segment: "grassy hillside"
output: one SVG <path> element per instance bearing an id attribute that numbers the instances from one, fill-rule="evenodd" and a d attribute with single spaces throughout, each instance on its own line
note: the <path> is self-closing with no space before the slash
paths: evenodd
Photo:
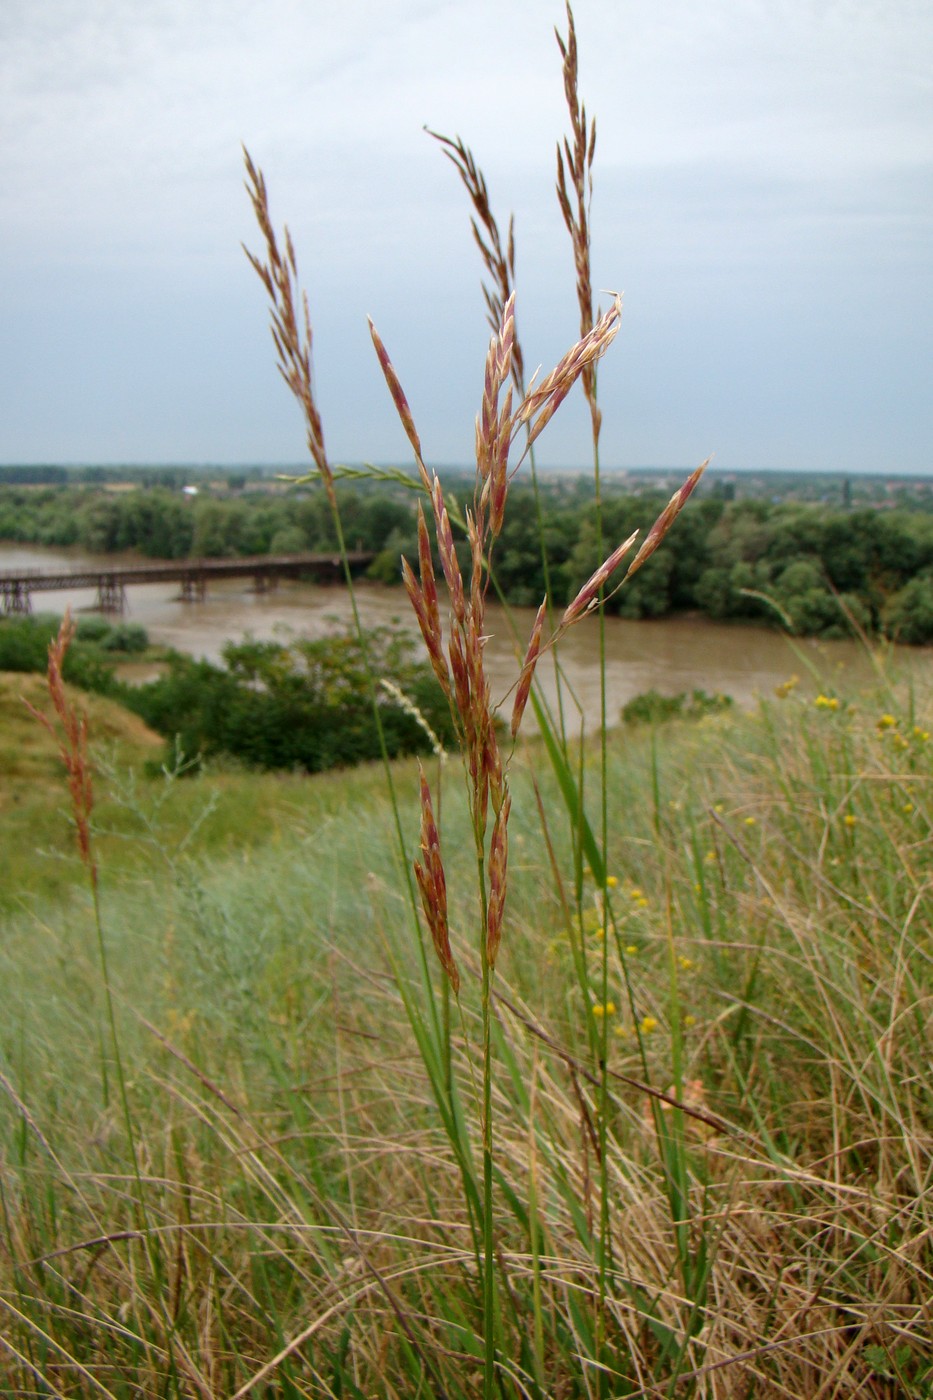
<path id="1" fill-rule="evenodd" d="M 509 901 L 495 1001 L 496 1217 L 507 1394 L 593 1395 L 593 1364 L 608 1378 L 606 1395 L 928 1396 L 933 1154 L 929 1051 L 933 989 L 930 719 L 910 695 L 890 688 L 871 696 L 772 699 L 756 713 L 612 733 L 609 745 L 609 906 L 578 868 L 557 785 L 535 745 L 516 757 Z M 477 981 L 468 818 L 456 769 L 444 785 L 441 818 L 454 947 L 464 978 L 459 1011 L 414 931 L 382 773 L 366 770 L 305 780 L 224 773 L 173 782 L 139 776 L 151 738 L 98 702 L 90 702 L 92 732 L 122 746 L 108 776 L 98 774 L 102 922 L 129 1115 L 122 1110 L 91 899 L 61 857 L 22 857 L 29 898 L 10 897 L 0 940 L 0 977 L 9 1005 L 0 1033 L 0 1180 L 3 1202 L 0 1295 L 8 1338 L 0 1365 L 9 1392 L 69 1395 L 476 1395 L 483 1382 L 475 1247 Z M 4 825 L 24 803 L 30 815 L 14 841 L 65 842 L 52 750 L 5 705 Z M 417 770 L 394 768 L 405 842 L 417 849 Z M 608 1025 L 609 1099 L 600 1136 L 597 1050 Z M 601 1157 L 612 1248 L 600 1297 Z"/>

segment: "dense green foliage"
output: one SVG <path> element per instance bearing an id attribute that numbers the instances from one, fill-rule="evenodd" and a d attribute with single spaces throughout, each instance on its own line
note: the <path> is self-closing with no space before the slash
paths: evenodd
<path id="1" fill-rule="evenodd" d="M 122 684 L 114 668 L 119 660 L 146 650 L 148 640 L 143 627 L 93 616 L 81 619 L 64 664 L 64 679 L 89 691 L 116 699 L 169 741 L 174 755 L 189 761 L 224 754 L 255 768 L 318 771 L 378 759 L 382 750 L 373 721 L 367 669 L 359 642 L 347 633 L 311 640 L 230 643 L 223 649 L 223 667 L 170 650 L 163 675 L 142 685 Z M 442 746 L 451 747 L 454 738 L 449 708 L 429 667 L 413 660 L 411 638 L 401 632 L 385 628 L 368 631 L 364 638 L 373 674 L 381 678 L 377 699 L 388 756 L 431 752 L 433 735 Z M 0 620 L 0 672 L 45 672 L 49 643 L 56 635 L 60 619 L 50 614 Z"/>
<path id="2" fill-rule="evenodd" d="M 114 675 L 114 663 L 118 658 L 143 653 L 149 644 L 145 629 L 137 624 L 109 620 L 101 616 L 89 615 L 78 620 L 75 638 L 66 656 L 63 671 L 65 680 L 82 688 L 104 694 L 115 694 L 118 688 Z M 24 617 L 0 618 L 0 672 L 45 672 L 47 664 L 49 644 L 57 634 L 61 620 L 56 614 L 41 613 Z"/>
<path id="3" fill-rule="evenodd" d="M 933 515 L 870 509 L 842 511 L 821 506 L 751 500 L 730 501 L 718 490 L 697 499 L 679 520 L 669 548 L 654 555 L 626 588 L 608 599 L 607 610 L 632 619 L 698 610 L 715 619 L 783 624 L 801 635 L 839 636 L 851 633 L 852 625 L 911 644 L 933 643 Z M 78 487 L 0 488 L 0 539 L 55 545 L 76 545 L 100 554 L 132 549 L 159 558 L 236 556 L 336 549 L 332 518 L 324 494 L 307 486 L 284 492 L 205 493 L 192 499 L 162 488 L 114 493 Z M 611 490 L 603 501 L 602 554 L 592 490 L 562 482 L 541 489 L 541 526 L 553 599 L 564 605 L 604 558 L 605 546 L 650 525 L 667 498 L 655 491 L 627 494 Z M 415 556 L 414 495 L 399 486 L 342 487 L 340 506 L 348 547 L 377 553 L 369 575 L 388 584 L 400 580 L 399 555 Z M 536 509 L 529 489 L 514 484 L 514 505 L 497 543 L 494 564 L 498 586 L 513 605 L 536 605 L 546 592 Z M 452 495 L 465 505 L 469 495 L 452 482 Z"/>
<path id="4" fill-rule="evenodd" d="M 225 667 L 173 653 L 167 673 L 149 684 L 125 689 L 121 699 L 154 729 L 168 737 L 187 758 L 225 754 L 257 768 L 319 771 L 380 758 L 380 743 L 373 722 L 369 684 L 362 650 L 356 638 L 345 634 L 317 640 L 292 639 L 289 643 L 249 641 L 224 647 Z M 425 728 L 407 706 L 414 707 L 443 745 L 454 740 L 449 710 L 429 667 L 412 660 L 410 638 L 389 629 L 374 629 L 365 635 L 371 670 L 397 690 L 381 689 L 377 697 L 388 756 L 430 752 L 433 743 Z"/>

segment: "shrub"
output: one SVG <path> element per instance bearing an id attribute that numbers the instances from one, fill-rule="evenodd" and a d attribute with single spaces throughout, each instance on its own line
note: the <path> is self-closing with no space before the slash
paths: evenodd
<path id="1" fill-rule="evenodd" d="M 672 696 L 665 696 L 653 688 L 635 697 L 622 708 L 621 715 L 625 724 L 651 723 L 655 724 L 678 718 L 694 720 L 730 709 L 734 703 L 731 697 L 720 694 L 711 695 L 701 689 L 694 689 L 689 697 L 685 691 Z"/>

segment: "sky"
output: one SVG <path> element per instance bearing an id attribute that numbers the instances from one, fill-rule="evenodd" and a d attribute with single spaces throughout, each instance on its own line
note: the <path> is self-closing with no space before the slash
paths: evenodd
<path id="1" fill-rule="evenodd" d="M 544 0 L 198 0 L 0 0 L 0 463 L 297 463 L 305 460 L 301 416 L 276 372 L 263 292 L 239 245 L 259 246 L 242 180 L 241 143 L 265 171 L 275 223 L 290 225 L 314 324 L 315 387 L 333 461 L 407 462 L 407 447 L 369 344 L 366 316 L 371 314 L 395 362 L 431 462 L 469 463 L 488 336 L 465 191 L 424 126 L 464 138 L 484 172 L 500 224 L 515 213 L 517 322 L 527 365 L 547 372 L 578 335 L 572 252 L 554 197 L 555 147 L 567 128 L 555 26 L 567 27 L 562 4 Z M 933 5 L 917 0 L 575 0 L 582 97 L 598 125 L 592 208 L 594 286 L 624 295 L 622 327 L 600 370 L 603 466 L 693 466 L 712 452 L 715 468 L 933 473 Z M 562 408 L 537 444 L 541 465 L 583 466 L 592 458 L 587 415 L 578 392 Z"/>

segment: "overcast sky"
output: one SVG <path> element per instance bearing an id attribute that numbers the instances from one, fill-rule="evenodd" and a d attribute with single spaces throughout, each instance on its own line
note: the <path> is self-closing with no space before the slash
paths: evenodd
<path id="1" fill-rule="evenodd" d="M 554 148 L 566 125 L 555 25 L 566 21 L 554 0 L 191 0 L 0 0 L 0 462 L 295 462 L 303 459 L 303 425 L 275 371 L 262 291 L 238 245 L 256 243 L 241 177 L 241 141 L 267 174 L 275 220 L 290 223 L 312 309 L 319 404 L 333 460 L 408 460 L 368 339 L 365 316 L 372 315 L 398 367 L 430 458 L 439 464 L 469 461 L 487 337 L 465 193 L 423 125 L 464 137 L 483 169 L 502 225 L 515 211 L 518 255 L 517 315 L 527 363 L 548 369 L 576 337 L 572 256 L 554 196 Z M 600 374 L 605 465 L 694 465 L 712 451 L 716 467 L 933 472 L 931 233 L 933 229 L 933 5 L 916 0 L 576 0 L 582 93 L 599 126 L 593 208 L 595 285 L 624 291 L 623 325 Z M 587 419 L 575 395 L 539 442 L 544 464 L 587 463 Z"/>

